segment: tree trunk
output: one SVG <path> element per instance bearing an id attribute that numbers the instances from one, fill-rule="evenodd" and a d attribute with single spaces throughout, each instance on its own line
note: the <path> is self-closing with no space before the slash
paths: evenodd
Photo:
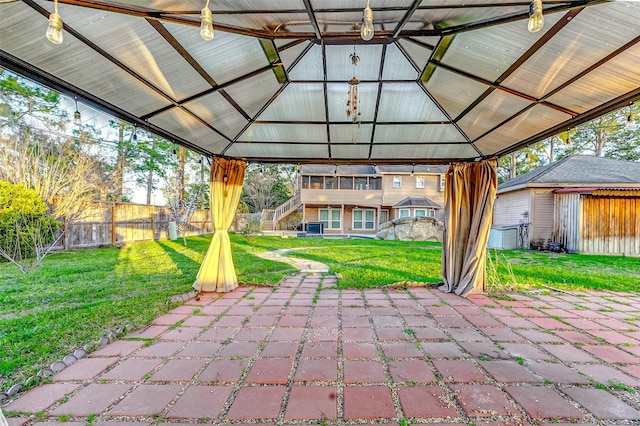
<path id="1" fill-rule="evenodd" d="M 122 202 L 123 195 L 124 177 L 124 165 L 127 153 L 124 144 L 124 123 L 120 122 L 118 129 L 118 141 L 117 160 L 115 172 L 116 190 L 116 202 Z"/>
<path id="2" fill-rule="evenodd" d="M 147 205 L 151 205 L 151 200 L 153 188 L 153 170 L 150 169 L 148 173 L 147 182 L 147 189 L 146 203 Z"/>
<path id="3" fill-rule="evenodd" d="M 514 152 L 513 151 L 510 155 L 510 161 L 509 174 L 510 174 L 509 178 L 512 179 L 516 177 L 516 153 Z"/>
<path id="4" fill-rule="evenodd" d="M 179 206 L 182 206 L 184 198 L 185 192 L 185 183 L 184 185 L 185 177 L 185 152 L 186 154 L 185 148 L 181 146 L 179 149 L 178 168 L 177 174 L 178 186 L 178 190 Z"/>
<path id="5" fill-rule="evenodd" d="M 205 199 L 204 186 L 205 188 L 204 181 L 204 164 L 202 156 L 200 159 L 200 209 L 205 209 Z"/>

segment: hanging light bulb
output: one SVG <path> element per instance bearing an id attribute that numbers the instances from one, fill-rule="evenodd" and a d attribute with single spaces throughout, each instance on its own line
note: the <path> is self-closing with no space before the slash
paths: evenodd
<path id="1" fill-rule="evenodd" d="M 542 12 L 542 0 L 532 0 L 529 11 L 528 30 L 533 33 L 537 32 L 543 28 L 544 22 L 544 18 Z"/>
<path id="2" fill-rule="evenodd" d="M 201 11 L 201 19 L 200 34 L 203 40 L 208 41 L 212 40 L 214 38 L 213 21 L 212 14 L 209 8 L 209 0 L 207 0 L 205 7 Z"/>
<path id="3" fill-rule="evenodd" d="M 369 6 L 369 0 L 367 0 L 367 5 L 363 11 L 363 19 L 361 29 L 361 38 L 366 41 L 368 41 L 372 39 L 374 35 L 373 18 L 373 14 L 372 10 Z"/>
<path id="4" fill-rule="evenodd" d="M 63 23 L 62 19 L 58 13 L 58 1 L 54 0 L 54 13 L 50 14 L 49 19 L 49 23 L 46 32 L 46 36 L 49 41 L 54 44 L 61 44 L 63 41 L 63 32 L 62 34 Z"/>
<path id="5" fill-rule="evenodd" d="M 337 177 L 337 171 L 338 167 L 336 163 L 333 175 L 333 177 Z"/>
<path id="6" fill-rule="evenodd" d="M 134 125 L 133 133 L 132 137 L 133 141 L 137 141 L 137 125 Z"/>
<path id="7" fill-rule="evenodd" d="M 74 125 L 79 126 L 82 124 L 81 118 L 81 114 L 79 111 L 78 106 L 77 97 L 75 97 L 75 109 L 73 117 L 73 123 Z"/>
<path id="8" fill-rule="evenodd" d="M 630 112 L 627 118 L 627 123 L 626 121 L 625 127 L 628 129 L 634 130 L 637 128 L 637 124 L 635 122 L 635 115 L 632 113 L 634 112 Z"/>
<path id="9" fill-rule="evenodd" d="M 415 164 L 412 164 L 412 167 L 410 175 L 411 176 L 413 177 L 415 174 Z"/>

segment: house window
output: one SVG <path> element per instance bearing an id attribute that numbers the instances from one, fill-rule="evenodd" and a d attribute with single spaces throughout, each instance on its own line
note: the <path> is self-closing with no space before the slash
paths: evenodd
<path id="1" fill-rule="evenodd" d="M 380 223 L 384 223 L 388 221 L 388 214 L 389 214 L 388 210 L 381 210 L 380 213 Z"/>
<path id="2" fill-rule="evenodd" d="M 445 187 L 446 181 L 445 175 L 440 175 L 439 178 L 439 190 L 440 192 L 444 192 L 445 191 Z"/>
<path id="3" fill-rule="evenodd" d="M 418 217 L 425 217 L 426 215 L 426 210 L 424 209 L 416 209 L 415 212 L 415 216 Z"/>
<path id="4" fill-rule="evenodd" d="M 373 177 L 369 178 L 369 189 L 372 190 L 381 190 L 382 188 L 382 179 L 379 177 Z"/>
<path id="5" fill-rule="evenodd" d="M 302 176 L 301 180 L 302 182 L 302 188 L 305 189 L 309 189 L 310 187 L 309 180 L 309 176 Z"/>
<path id="6" fill-rule="evenodd" d="M 355 189 L 358 190 L 367 190 L 368 188 L 368 181 L 366 177 L 356 177 L 355 179 L 354 177 Z"/>
<path id="7" fill-rule="evenodd" d="M 323 189 L 324 183 L 324 177 L 322 176 L 311 176 L 310 179 L 310 188 L 313 189 Z"/>
<path id="8" fill-rule="evenodd" d="M 351 177 L 340 177 L 340 183 L 339 185 L 340 189 L 350 190 L 353 189 L 353 178 Z"/>
<path id="9" fill-rule="evenodd" d="M 338 182 L 338 178 L 336 177 L 325 177 L 325 189 L 337 189 Z"/>
<path id="10" fill-rule="evenodd" d="M 361 229 L 371 230 L 375 229 L 375 210 L 369 209 L 364 210 L 362 209 L 353 209 L 353 229 L 363 230 Z"/>
<path id="11" fill-rule="evenodd" d="M 416 188 L 424 188 L 425 186 L 425 178 L 422 176 L 418 176 L 420 177 L 416 177 Z"/>
<path id="12" fill-rule="evenodd" d="M 338 209 L 319 209 L 319 222 L 322 222 L 324 225 L 324 229 L 341 229 L 341 211 Z"/>
<path id="13" fill-rule="evenodd" d="M 430 209 L 429 212 L 429 217 L 434 218 L 435 218 L 436 214 L 436 213 L 435 209 Z"/>
<path id="14" fill-rule="evenodd" d="M 402 177 L 400 176 L 394 176 L 393 179 L 393 185 L 392 183 L 393 188 L 401 188 L 402 186 Z"/>
<path id="15" fill-rule="evenodd" d="M 405 218 L 410 217 L 410 209 L 400 209 L 399 212 L 399 217 L 401 218 Z"/>

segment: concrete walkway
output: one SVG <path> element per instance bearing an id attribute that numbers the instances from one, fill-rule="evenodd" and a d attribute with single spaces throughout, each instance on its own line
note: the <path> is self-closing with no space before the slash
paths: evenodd
<path id="1" fill-rule="evenodd" d="M 335 277 L 301 273 L 288 278 L 277 290 L 242 288 L 223 296 L 209 295 L 191 301 L 156 319 L 150 326 L 106 346 L 58 373 L 50 383 L 38 386 L 3 406 L 10 425 L 175 425 L 188 423 L 286 425 L 305 424 L 386 424 L 433 423 L 453 425 L 560 424 L 640 424 L 640 294 L 590 293 L 579 297 L 566 294 L 515 296 L 503 301 L 477 296 L 467 299 L 425 288 L 384 292 L 380 289 L 337 291 Z"/>
<path id="2" fill-rule="evenodd" d="M 290 252 L 298 250 L 308 250 L 308 248 L 295 248 L 293 249 L 286 249 L 264 252 L 258 254 L 257 256 L 264 259 L 286 263 L 290 264 L 298 269 L 302 272 L 311 273 L 329 273 L 329 267 L 322 263 L 311 260 L 288 257 L 284 255 Z"/>

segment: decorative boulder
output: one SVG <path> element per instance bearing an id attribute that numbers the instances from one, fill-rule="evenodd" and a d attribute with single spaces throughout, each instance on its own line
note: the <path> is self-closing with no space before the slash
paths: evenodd
<path id="1" fill-rule="evenodd" d="M 442 242 L 443 238 L 444 224 L 436 219 L 427 217 L 410 217 L 406 218 L 400 218 L 381 224 L 375 239 L 411 241 L 433 241 Z"/>

